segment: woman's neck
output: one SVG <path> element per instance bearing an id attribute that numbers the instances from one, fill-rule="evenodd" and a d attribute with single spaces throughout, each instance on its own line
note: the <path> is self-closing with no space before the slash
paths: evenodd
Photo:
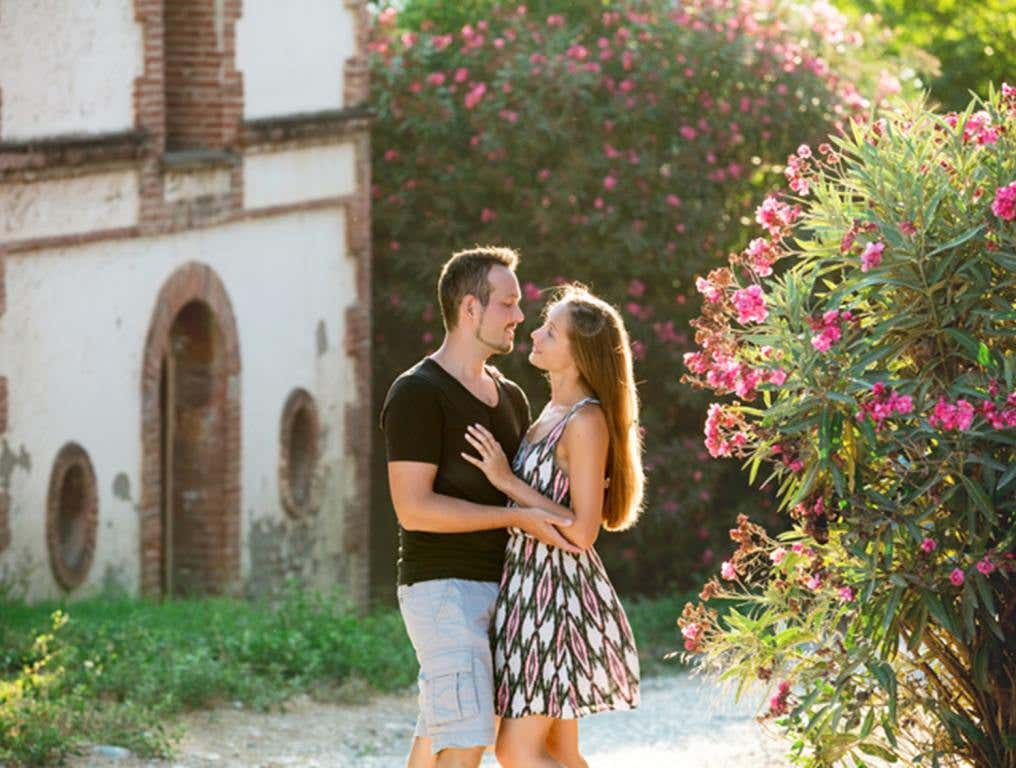
<path id="1" fill-rule="evenodd" d="M 566 371 L 549 373 L 551 390 L 550 405 L 569 407 L 592 394 L 583 383 L 577 372 L 570 369 Z"/>

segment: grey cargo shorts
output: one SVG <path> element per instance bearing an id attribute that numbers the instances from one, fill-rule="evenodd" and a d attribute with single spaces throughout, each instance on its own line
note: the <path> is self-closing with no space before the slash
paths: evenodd
<path id="1" fill-rule="evenodd" d="M 499 588 L 498 583 L 453 579 L 440 579 L 399 586 L 397 592 L 400 609 L 419 662 L 419 715 L 414 736 L 430 737 L 434 754 L 446 748 L 467 748 L 493 745 L 495 741 L 495 726 L 492 655 L 489 638 L 489 629 Z"/>

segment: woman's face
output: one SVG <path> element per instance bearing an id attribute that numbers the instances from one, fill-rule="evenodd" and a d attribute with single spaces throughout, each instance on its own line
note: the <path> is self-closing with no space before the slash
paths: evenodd
<path id="1" fill-rule="evenodd" d="M 574 365 L 574 360 L 571 353 L 568 337 L 570 326 L 570 307 L 565 301 L 551 306 L 541 326 L 531 333 L 532 345 L 529 360 L 535 367 L 550 372 L 562 370 Z"/>

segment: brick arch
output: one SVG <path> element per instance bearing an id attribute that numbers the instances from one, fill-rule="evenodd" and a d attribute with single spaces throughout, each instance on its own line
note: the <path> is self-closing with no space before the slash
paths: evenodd
<path id="1" fill-rule="evenodd" d="M 201 492 L 192 522 L 200 527 L 193 532 L 198 550 L 190 551 L 189 557 L 200 559 L 195 576 L 185 585 L 188 590 L 208 592 L 232 592 L 238 588 L 240 577 L 240 461 L 241 436 L 240 355 L 238 333 L 231 303 L 222 281 L 209 266 L 192 262 L 181 267 L 166 280 L 156 301 L 145 344 L 141 381 L 142 462 L 139 512 L 140 526 L 141 592 L 145 595 L 164 594 L 164 533 L 162 515 L 163 366 L 173 334 L 204 319 L 208 348 L 195 353 L 201 370 L 183 371 L 190 377 L 182 383 L 194 390 L 181 396 L 199 399 L 198 407 L 206 410 L 188 418 L 195 430 L 193 437 L 183 434 L 182 448 L 190 453 L 192 466 L 184 469 L 184 482 L 196 484 Z M 191 386 L 195 377 L 198 381 L 196 391 Z"/>

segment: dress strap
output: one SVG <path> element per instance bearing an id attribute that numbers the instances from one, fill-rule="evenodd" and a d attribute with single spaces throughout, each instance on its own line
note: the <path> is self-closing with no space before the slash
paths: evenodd
<path id="1" fill-rule="evenodd" d="M 572 416 L 583 407 L 590 404 L 599 404 L 600 401 L 596 398 L 591 396 L 582 399 L 573 405 L 566 414 L 555 426 L 547 436 L 546 441 L 545 449 L 552 449 L 556 444 L 560 438 Z"/>

